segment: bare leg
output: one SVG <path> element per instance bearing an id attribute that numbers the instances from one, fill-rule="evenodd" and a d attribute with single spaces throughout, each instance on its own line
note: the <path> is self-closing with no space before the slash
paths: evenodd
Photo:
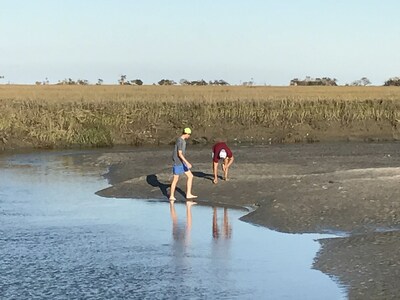
<path id="1" fill-rule="evenodd" d="M 218 183 L 218 162 L 214 162 L 213 160 L 213 172 L 214 176 L 213 183 L 216 184 Z"/>
<path id="2" fill-rule="evenodd" d="M 179 179 L 179 175 L 174 175 L 173 178 L 170 189 L 170 194 L 169 199 L 170 201 L 174 201 L 176 200 L 175 196 L 174 196 L 177 184 Z"/>
<path id="3" fill-rule="evenodd" d="M 223 163 L 222 165 L 223 167 L 224 176 L 224 180 L 228 181 L 228 174 L 229 168 L 233 161 L 233 158 L 226 158 Z"/>
<path id="4" fill-rule="evenodd" d="M 227 167 L 225 167 L 224 176 L 224 180 L 227 181 L 228 181 L 228 172 L 229 168 Z"/>
<path id="5" fill-rule="evenodd" d="M 223 180 L 228 180 L 228 171 L 227 162 L 225 159 L 222 164 L 223 176 Z"/>
<path id="6" fill-rule="evenodd" d="M 192 189 L 193 175 L 191 171 L 190 170 L 186 172 L 185 173 L 187 177 L 187 185 L 186 198 L 189 199 L 193 199 L 198 197 L 192 194 Z"/>

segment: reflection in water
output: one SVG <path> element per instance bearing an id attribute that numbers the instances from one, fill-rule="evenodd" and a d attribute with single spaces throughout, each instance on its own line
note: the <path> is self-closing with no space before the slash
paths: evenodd
<path id="1" fill-rule="evenodd" d="M 172 234 L 175 241 L 183 241 L 187 246 L 190 242 L 190 235 L 192 224 L 192 213 L 191 208 L 195 203 L 188 201 L 186 203 L 186 224 L 179 223 L 175 207 L 174 201 L 170 201 L 170 211 L 173 228 L 172 229 Z M 218 212 L 217 207 L 213 207 L 212 228 L 212 238 L 217 239 L 223 238 L 224 239 L 230 239 L 232 234 L 232 227 L 229 222 L 228 212 L 228 208 L 223 208 L 222 230 L 220 229 L 222 224 L 218 224 Z"/>
<path id="2" fill-rule="evenodd" d="M 222 233 L 222 237 L 226 239 L 230 239 L 231 237 L 232 232 L 232 228 L 229 222 L 228 215 L 228 209 L 224 207 L 223 212 Z M 220 231 L 218 223 L 218 216 L 217 207 L 213 207 L 213 220 L 212 229 L 213 239 L 217 239 L 221 238 Z"/>
<path id="3" fill-rule="evenodd" d="M 170 210 L 172 222 L 173 227 L 172 232 L 174 240 L 179 241 L 183 241 L 186 245 L 190 243 L 190 233 L 192 225 L 192 216 L 191 207 L 196 203 L 191 201 L 187 201 L 186 204 L 186 224 L 183 225 L 179 223 L 178 222 L 174 201 L 170 201 Z"/>
<path id="4" fill-rule="evenodd" d="M 239 221 L 244 212 L 231 209 L 228 214 L 227 209 L 175 204 L 169 204 L 170 214 L 165 203 L 140 201 L 129 199 L 108 199 L 97 196 L 94 192 L 104 187 L 105 183 L 97 171 L 72 165 L 74 161 L 46 154 L 13 157 L 2 164 L 10 167 L 0 169 L 0 299 L 193 299 L 306 299 L 342 299 L 341 294 L 336 284 L 327 276 L 310 268 L 314 256 L 320 245 L 314 240 L 322 235 L 288 235 L 275 232 Z M 170 229 L 172 219 L 172 239 Z"/>

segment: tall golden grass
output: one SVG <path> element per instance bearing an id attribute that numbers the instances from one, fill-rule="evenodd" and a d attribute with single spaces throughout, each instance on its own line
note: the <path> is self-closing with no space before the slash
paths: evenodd
<path id="1" fill-rule="evenodd" d="M 396 87 L 253 87 L 230 86 L 226 87 L 206 86 L 199 87 L 179 86 L 49 86 L 1 85 L 0 90 L 0 144 L 14 143 L 39 147 L 102 146 L 109 146 L 115 144 L 150 144 L 165 143 L 174 138 L 182 127 L 191 126 L 208 139 L 228 132 L 235 127 L 236 137 L 252 128 L 287 129 L 305 125 L 312 127 L 318 124 L 331 122 L 345 126 L 357 121 L 386 122 L 396 130 L 397 125 L 400 120 L 400 88 Z"/>
<path id="2" fill-rule="evenodd" d="M 38 86 L 30 85 L 0 85 L 0 100 L 18 100 L 16 101 L 34 100 L 56 102 L 78 102 L 83 101 L 87 102 L 110 101 L 136 101 L 140 100 L 147 101 L 195 101 L 250 100 L 268 101 L 281 100 L 297 100 L 301 101 L 308 100 L 345 100 L 349 101 L 358 100 L 400 100 L 400 91 L 399 87 L 377 87 L 373 86 L 365 87 L 321 87 L 317 86 L 311 87 L 292 86 L 282 87 L 258 86 L 154 86 L 156 85 L 144 86 L 94 85 L 83 86 L 53 85 L 42 85 Z"/>

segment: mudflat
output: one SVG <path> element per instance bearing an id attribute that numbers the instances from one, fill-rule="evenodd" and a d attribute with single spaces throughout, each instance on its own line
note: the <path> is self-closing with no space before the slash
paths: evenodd
<path id="1" fill-rule="evenodd" d="M 199 196 L 198 201 L 200 205 L 219 205 L 231 207 L 249 207 L 249 213 L 242 220 L 283 232 L 294 233 L 314 232 L 318 233 L 335 232 L 339 238 L 320 240 L 321 248 L 312 267 L 336 278 L 348 288 L 349 299 L 398 299 L 400 295 L 398 280 L 400 276 L 400 163 L 399 142 L 338 142 L 324 143 L 272 145 L 252 144 L 229 144 L 235 156 L 235 161 L 230 170 L 229 181 L 219 180 L 218 184 L 212 184 L 211 145 L 188 145 L 186 156 L 193 165 L 192 171 L 194 175 L 193 192 Z M 111 186 L 96 193 L 105 197 L 168 200 L 169 188 L 172 175 L 171 170 L 172 146 L 128 148 L 84 157 L 91 163 L 107 166 L 107 177 Z M 178 201 L 185 201 L 186 179 L 184 175 L 179 181 L 176 196 Z"/>

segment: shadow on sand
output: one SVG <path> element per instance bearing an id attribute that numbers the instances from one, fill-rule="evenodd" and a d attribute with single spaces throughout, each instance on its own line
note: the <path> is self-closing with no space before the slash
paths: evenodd
<path id="1" fill-rule="evenodd" d="M 165 197 L 169 198 L 168 190 L 170 187 L 170 183 L 166 184 L 159 181 L 157 175 L 153 174 L 149 175 L 147 175 L 146 180 L 148 184 L 154 187 L 158 187 L 162 193 Z M 180 193 L 183 197 L 186 197 L 186 195 L 184 191 L 178 187 L 176 188 L 176 192 Z"/>
<path id="2" fill-rule="evenodd" d="M 204 172 L 195 171 L 193 172 L 192 172 L 195 177 L 204 178 L 208 180 L 213 181 L 213 174 L 204 173 Z"/>
<path id="3" fill-rule="evenodd" d="M 150 174 L 152 175 L 147 175 L 146 180 L 146 182 L 150 185 L 154 187 L 158 187 L 163 195 L 169 199 L 169 195 L 168 190 L 170 187 L 170 183 L 164 183 L 160 182 L 156 174 Z M 193 171 L 195 172 L 192 172 L 194 177 L 203 178 L 207 180 L 213 181 L 213 175 L 211 174 L 206 173 L 197 171 Z M 186 194 L 181 188 L 177 187 L 176 192 L 180 194 L 185 198 L 186 198 Z M 219 176 L 217 176 L 221 179 L 223 178 Z"/>

